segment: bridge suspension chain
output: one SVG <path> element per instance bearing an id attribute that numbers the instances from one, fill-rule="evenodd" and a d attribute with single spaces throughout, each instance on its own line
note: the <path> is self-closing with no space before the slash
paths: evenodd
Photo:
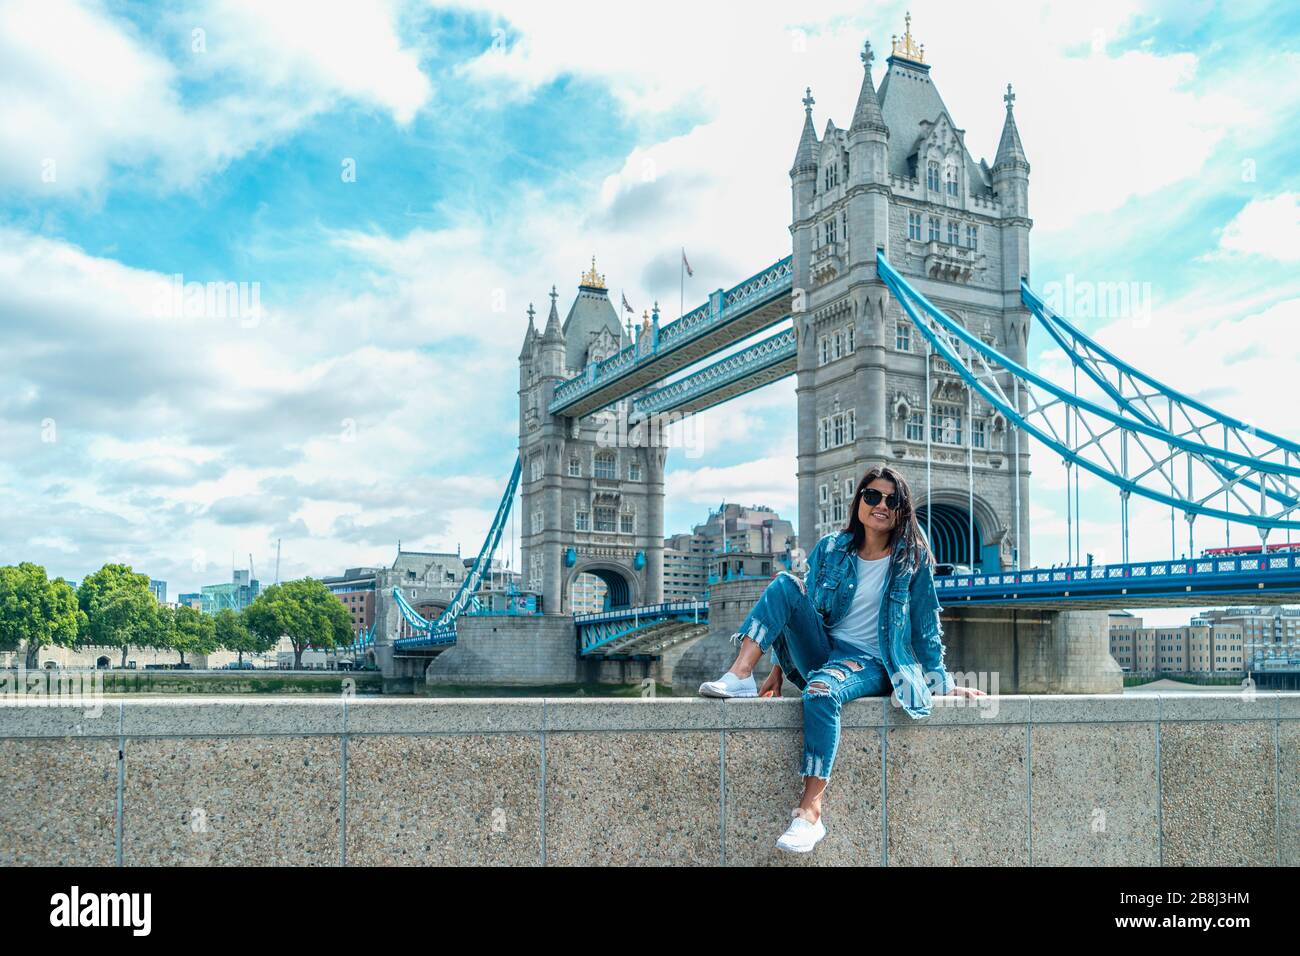
<path id="1" fill-rule="evenodd" d="M 448 605 L 435 620 L 425 620 L 409 603 L 398 588 L 393 588 L 393 596 L 400 612 L 412 630 L 433 643 L 449 643 L 454 640 L 454 627 L 459 616 L 477 603 L 476 595 L 485 574 L 489 572 L 492 558 L 500 541 L 506 523 L 509 518 L 522 473 L 522 458 L 517 458 L 487 536 L 473 565 Z"/>

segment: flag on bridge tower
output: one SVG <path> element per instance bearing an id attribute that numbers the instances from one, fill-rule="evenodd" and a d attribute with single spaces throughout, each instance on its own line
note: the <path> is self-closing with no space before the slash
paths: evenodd
<path id="1" fill-rule="evenodd" d="M 681 254 L 680 287 L 680 301 L 679 306 L 681 311 L 678 313 L 684 315 L 684 280 L 687 274 L 693 277 L 693 270 L 687 258 L 683 246 Z"/>
<path id="2" fill-rule="evenodd" d="M 635 309 L 631 306 L 626 298 L 625 293 L 621 293 L 622 302 L 622 306 L 625 311 L 635 314 Z"/>

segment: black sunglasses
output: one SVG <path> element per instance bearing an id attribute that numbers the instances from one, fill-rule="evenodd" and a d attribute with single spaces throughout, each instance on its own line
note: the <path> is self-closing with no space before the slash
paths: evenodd
<path id="1" fill-rule="evenodd" d="M 886 496 L 877 489 L 867 488 L 862 491 L 862 497 L 869 506 L 874 506 L 880 503 L 883 498 L 888 509 L 893 510 L 898 508 L 901 500 L 898 492 L 891 493 Z"/>

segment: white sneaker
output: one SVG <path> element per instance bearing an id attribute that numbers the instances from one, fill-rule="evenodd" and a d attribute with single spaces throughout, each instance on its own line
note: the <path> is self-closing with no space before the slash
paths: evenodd
<path id="1" fill-rule="evenodd" d="M 793 818 L 789 827 L 776 843 L 777 848 L 787 852 L 804 853 L 810 852 L 826 834 L 826 828 L 819 817 L 816 823 L 811 823 L 799 814 L 797 809 L 791 812 Z"/>
<path id="2" fill-rule="evenodd" d="M 753 676 L 741 678 L 729 671 L 718 680 L 705 682 L 700 685 L 699 692 L 701 696 L 717 698 L 757 698 L 757 685 Z"/>

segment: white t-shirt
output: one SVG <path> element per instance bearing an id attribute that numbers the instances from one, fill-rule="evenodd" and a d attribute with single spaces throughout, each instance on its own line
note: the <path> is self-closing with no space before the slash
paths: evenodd
<path id="1" fill-rule="evenodd" d="M 880 605 L 892 555 L 887 555 L 879 559 L 865 560 L 857 555 L 857 583 L 850 610 L 830 631 L 833 640 L 857 652 L 867 654 L 882 660 L 878 636 L 879 615 Z"/>

